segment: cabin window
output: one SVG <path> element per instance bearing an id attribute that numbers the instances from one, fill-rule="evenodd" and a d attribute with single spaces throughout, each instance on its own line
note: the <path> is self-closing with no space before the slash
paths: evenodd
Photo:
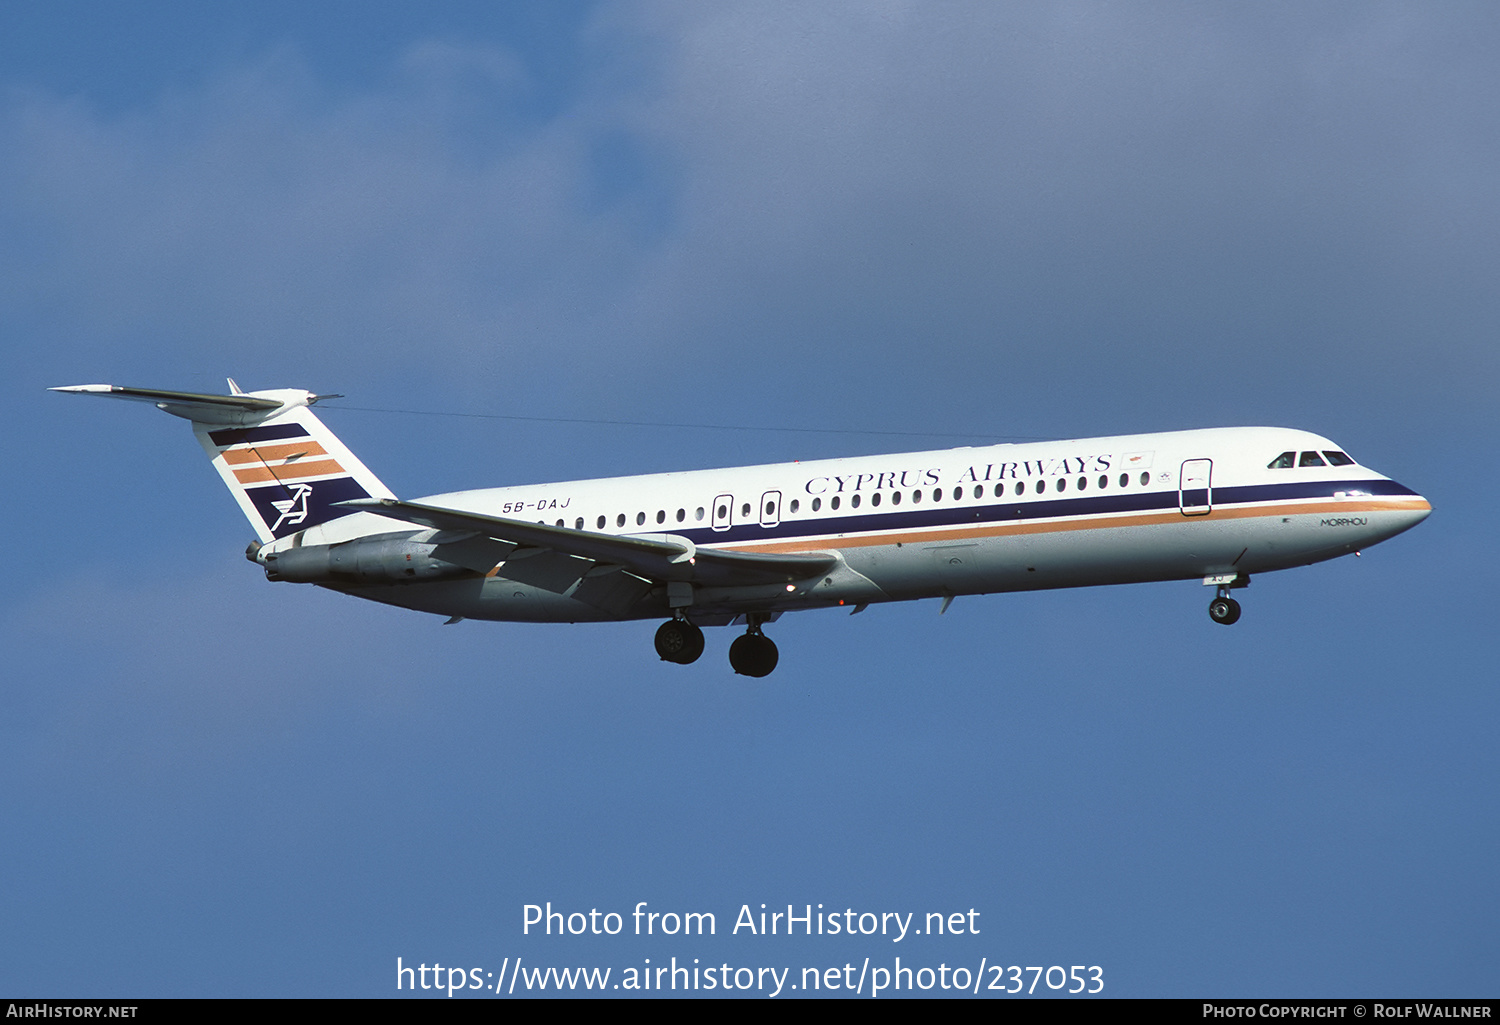
<path id="1" fill-rule="evenodd" d="M 1087 477 L 1079 477 L 1077 484 L 1077 489 L 1081 491 L 1086 490 L 1087 486 Z"/>
<path id="2" fill-rule="evenodd" d="M 1142 472 L 1140 476 L 1140 484 L 1143 486 L 1147 486 L 1150 481 L 1150 476 L 1149 472 Z"/>
<path id="3" fill-rule="evenodd" d="M 1295 453 L 1288 451 L 1280 454 L 1267 465 L 1267 469 L 1279 469 L 1290 468 L 1295 465 Z"/>
<path id="4" fill-rule="evenodd" d="M 646 519 L 646 515 L 643 510 L 637 514 L 636 521 L 637 525 L 644 525 Z"/>
<path id="5" fill-rule="evenodd" d="M 815 498 L 812 500 L 811 507 L 812 511 L 816 512 L 820 510 L 821 506 L 821 498 Z"/>
<path id="6" fill-rule="evenodd" d="M 695 521 L 702 521 L 706 512 L 703 507 L 697 507 L 695 514 Z"/>
<path id="7" fill-rule="evenodd" d="M 861 503 L 861 496 L 856 493 L 851 498 L 851 508 L 858 508 Z"/>
<path id="8" fill-rule="evenodd" d="M 1098 482 L 1098 486 L 1101 490 L 1107 488 L 1109 479 L 1107 475 L 1100 475 Z"/>
<path id="9" fill-rule="evenodd" d="M 1302 452 L 1299 461 L 1299 467 L 1309 467 L 1322 466 L 1326 465 L 1323 459 L 1319 456 L 1317 452 Z"/>
<path id="10" fill-rule="evenodd" d="M 742 505 L 742 517 L 747 518 L 751 515 L 751 505 L 747 502 Z"/>
<path id="11" fill-rule="evenodd" d="M 983 485 L 976 484 L 973 490 L 973 497 L 976 499 L 982 498 L 984 490 Z"/>
<path id="12" fill-rule="evenodd" d="M 933 502 L 941 501 L 943 497 L 943 488 L 936 488 L 933 492 Z"/>
<path id="13" fill-rule="evenodd" d="M 680 523 L 684 522 L 686 517 L 686 512 L 684 508 L 679 508 L 676 513 L 676 521 Z"/>
<path id="14" fill-rule="evenodd" d="M 1058 492 L 1062 492 L 1066 490 L 1067 483 L 1065 478 L 1059 478 L 1055 483 L 1055 487 Z"/>
<path id="15" fill-rule="evenodd" d="M 596 529 L 603 530 L 606 525 L 606 518 L 604 515 L 600 515 L 597 520 Z"/>
<path id="16" fill-rule="evenodd" d="M 922 497 L 922 492 L 919 490 L 913 490 L 911 498 L 913 504 L 920 504 Z"/>
<path id="17" fill-rule="evenodd" d="M 725 505 L 720 505 L 717 510 L 717 516 L 722 520 L 728 518 L 728 507 Z"/>
<path id="18" fill-rule="evenodd" d="M 1035 489 L 1038 494 L 1046 492 L 1046 480 L 1039 480 L 1035 485 Z"/>
<path id="19" fill-rule="evenodd" d="M 1129 486 L 1129 475 L 1125 473 L 1121 473 L 1119 479 L 1119 486 L 1123 488 Z"/>
<path id="20" fill-rule="evenodd" d="M 666 514 L 664 510 L 659 510 L 656 516 L 656 522 L 659 524 L 663 524 L 666 518 Z"/>
<path id="21" fill-rule="evenodd" d="M 836 495 L 830 499 L 830 506 L 831 510 L 835 510 L 839 509 L 841 502 L 840 497 Z"/>
<path id="22" fill-rule="evenodd" d="M 1003 496 L 1005 489 L 1004 483 L 997 483 L 994 487 L 994 497 L 999 498 Z"/>
<path id="23" fill-rule="evenodd" d="M 1017 481 L 1015 488 L 1015 494 L 1019 496 L 1024 494 L 1026 489 L 1026 485 L 1024 481 Z"/>
<path id="24" fill-rule="evenodd" d="M 872 495 L 871 504 L 878 507 L 881 503 L 881 493 L 877 492 Z"/>
<path id="25" fill-rule="evenodd" d="M 626 517 L 623 513 L 618 515 L 617 520 L 617 527 L 624 528 L 626 521 Z"/>
<path id="26" fill-rule="evenodd" d="M 1325 451 L 1322 453 L 1327 459 L 1329 463 L 1334 466 L 1340 466 L 1355 465 L 1355 461 L 1342 451 L 1332 450 L 1334 451 Z"/>
<path id="27" fill-rule="evenodd" d="M 560 528 L 565 526 L 565 521 L 562 519 L 557 520 L 555 525 Z"/>
<path id="28" fill-rule="evenodd" d="M 899 505 L 902 497 L 900 492 L 892 492 L 891 501 L 893 505 Z"/>
<path id="29" fill-rule="evenodd" d="M 582 517 L 578 517 L 575 523 L 575 529 L 582 530 L 584 526 L 584 521 Z"/>
<path id="30" fill-rule="evenodd" d="M 790 512 L 795 515 L 799 510 L 799 502 L 797 499 L 793 499 L 790 504 Z"/>

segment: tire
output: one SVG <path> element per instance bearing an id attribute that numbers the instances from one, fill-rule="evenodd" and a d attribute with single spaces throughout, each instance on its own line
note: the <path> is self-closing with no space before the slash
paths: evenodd
<path id="1" fill-rule="evenodd" d="M 697 660 L 701 655 L 705 646 L 704 636 L 699 628 L 684 620 L 669 620 L 661 625 L 655 635 L 655 649 L 662 660 L 679 664 L 689 664 Z"/>
<path id="2" fill-rule="evenodd" d="M 736 639 L 731 646 L 729 656 L 731 666 L 737 674 L 760 679 L 770 674 L 779 662 L 779 654 L 774 642 L 762 635 L 748 633 Z"/>
<path id="3" fill-rule="evenodd" d="M 1241 606 L 1235 599 L 1224 597 L 1214 598 L 1209 607 L 1209 613 L 1214 622 L 1224 625 L 1231 625 L 1237 622 L 1241 615 Z"/>

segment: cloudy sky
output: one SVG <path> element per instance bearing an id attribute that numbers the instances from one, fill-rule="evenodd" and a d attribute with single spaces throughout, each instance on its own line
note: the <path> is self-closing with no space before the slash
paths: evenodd
<path id="1" fill-rule="evenodd" d="M 646 959 L 754 966 L 1099 965 L 1108 996 L 1495 995 L 1499 974 L 1494 517 L 1500 298 L 1500 14 L 1489 4 L 748 3 L 118 4 L 22 1 L 0 10 L 0 326 L 6 478 L 0 777 L 0 991 L 12 996 L 391 996 L 403 964 L 642 967 Z M 1437 511 L 1421 528 L 1353 559 L 1258 578 L 1232 631 L 1211 624 L 1198 583 L 961 599 L 940 620 L 936 602 L 787 617 L 773 627 L 782 666 L 764 682 L 731 675 L 724 630 L 690 669 L 656 661 L 649 622 L 591 627 L 459 624 L 265 579 L 240 556 L 251 534 L 182 423 L 141 408 L 47 394 L 47 386 L 95 382 L 218 391 L 226 374 L 248 387 L 342 392 L 323 418 L 398 494 L 975 443 L 1245 424 L 1310 428 L 1431 499 Z M 878 912 L 979 911 L 979 935 L 889 939 L 728 935 L 741 905 Z M 562 910 L 715 912 L 719 935 L 702 939 L 522 935 L 522 907 L 549 901 Z"/>

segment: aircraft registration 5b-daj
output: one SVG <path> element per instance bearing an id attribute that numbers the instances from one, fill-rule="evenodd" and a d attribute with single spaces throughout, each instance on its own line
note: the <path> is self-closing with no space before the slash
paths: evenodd
<path id="1" fill-rule="evenodd" d="M 1253 574 L 1305 565 L 1356 552 L 1419 524 L 1432 510 L 1424 497 L 1357 462 L 1327 438 L 1299 430 L 1243 427 L 967 448 L 474 490 L 404 501 L 391 493 L 309 408 L 323 397 L 303 390 L 242 391 L 231 379 L 229 396 L 87 384 L 56 391 L 144 401 L 186 420 L 259 536 L 245 552 L 271 580 L 310 583 L 353 596 L 460 619 L 549 622 L 663 619 L 654 643 L 663 661 L 691 664 L 704 652 L 703 626 L 745 625 L 728 654 L 735 673 L 762 678 L 775 668 L 779 653 L 762 628 L 785 612 L 940 597 L 943 611 L 959 595 L 1198 578 L 1217 589 L 1208 610 L 1215 623 L 1234 624 L 1242 611 L 1230 592 L 1248 585 Z"/>

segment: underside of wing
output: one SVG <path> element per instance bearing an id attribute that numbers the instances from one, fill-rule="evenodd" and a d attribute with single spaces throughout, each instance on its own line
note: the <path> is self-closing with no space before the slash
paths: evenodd
<path id="1" fill-rule="evenodd" d="M 528 563 L 534 563 L 537 575 L 557 578 L 538 585 L 560 591 L 580 579 L 599 579 L 617 568 L 652 582 L 681 582 L 710 587 L 758 586 L 806 581 L 830 570 L 838 563 L 834 555 L 807 553 L 774 555 L 699 548 L 687 538 L 668 534 L 645 536 L 617 536 L 395 499 L 363 499 L 340 503 L 344 507 L 371 511 L 436 529 L 472 532 L 514 548 L 503 548 L 504 575 L 518 579 L 532 573 Z"/>

